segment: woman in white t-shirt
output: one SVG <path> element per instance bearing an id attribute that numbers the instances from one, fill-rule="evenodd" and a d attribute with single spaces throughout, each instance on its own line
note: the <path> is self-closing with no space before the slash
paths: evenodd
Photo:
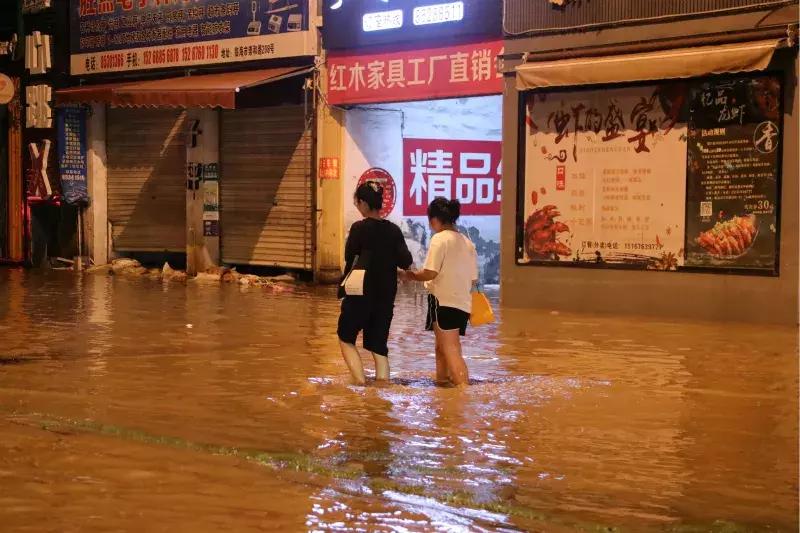
<path id="1" fill-rule="evenodd" d="M 428 218 L 433 234 L 423 270 L 405 273 L 406 279 L 424 282 L 429 292 L 426 329 L 434 331 L 436 339 L 436 377 L 438 384 L 449 381 L 458 386 L 468 384 L 469 374 L 462 353 L 460 337 L 465 334 L 471 311 L 472 300 L 471 291 L 478 278 L 477 253 L 473 243 L 458 231 L 455 224 L 460 215 L 460 203 L 456 200 L 449 200 L 439 197 L 428 206 Z"/>

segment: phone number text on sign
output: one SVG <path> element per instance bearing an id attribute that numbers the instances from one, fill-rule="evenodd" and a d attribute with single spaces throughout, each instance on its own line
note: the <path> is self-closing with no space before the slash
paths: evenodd
<path id="1" fill-rule="evenodd" d="M 462 207 L 461 214 L 466 216 L 479 215 L 501 215 L 501 141 L 467 141 L 406 138 L 403 142 L 404 177 L 403 182 L 403 215 L 408 216 L 425 216 L 430 201 L 439 196 L 460 200 Z"/>

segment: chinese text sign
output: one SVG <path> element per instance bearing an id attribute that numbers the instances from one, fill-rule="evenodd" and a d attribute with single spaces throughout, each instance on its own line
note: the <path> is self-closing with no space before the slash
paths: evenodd
<path id="1" fill-rule="evenodd" d="M 781 127 L 782 119 L 780 79 L 771 75 L 695 84 L 690 91 L 691 112 L 688 137 L 686 262 L 689 267 L 707 268 L 751 269 L 777 272 L 777 240 Z"/>
<path id="2" fill-rule="evenodd" d="M 309 37 L 308 0 L 232 0 L 228 1 L 196 0 L 189 2 L 182 0 L 70 0 L 71 32 L 71 74 L 84 74 L 259 60 L 313 54 Z"/>
<path id="3" fill-rule="evenodd" d="M 564 261 L 635 265 L 649 268 L 674 269 L 683 264 L 686 142 L 685 102 L 678 84 L 632 87 L 599 91 L 529 94 L 527 98 L 523 242 L 520 247 L 522 262 L 547 262 Z"/>
<path id="4" fill-rule="evenodd" d="M 461 201 L 461 215 L 500 215 L 501 205 L 501 141 L 471 141 L 420 139 L 404 138 L 403 143 L 403 216 L 425 216 L 430 202 L 438 196 Z"/>
<path id="5" fill-rule="evenodd" d="M 87 156 L 87 110 L 81 106 L 59 108 L 56 115 L 57 131 L 58 165 L 61 185 L 64 201 L 70 204 L 74 204 L 88 202 L 87 177 L 88 173 Z"/>
<path id="6" fill-rule="evenodd" d="M 418 100 L 449 97 L 497 94 L 502 93 L 502 77 L 497 68 L 497 56 L 502 53 L 503 45 L 502 40 L 448 47 L 370 55 L 339 55 L 332 52 L 328 61 L 329 78 L 328 89 L 328 99 L 331 105 Z"/>

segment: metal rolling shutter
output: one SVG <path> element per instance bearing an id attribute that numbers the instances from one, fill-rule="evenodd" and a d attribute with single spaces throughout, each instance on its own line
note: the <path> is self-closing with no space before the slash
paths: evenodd
<path id="1" fill-rule="evenodd" d="M 108 213 L 113 230 L 113 246 L 116 251 L 159 252 L 163 251 L 186 252 L 185 164 L 186 160 L 185 137 L 186 111 L 164 109 L 122 108 L 109 108 L 107 115 Z"/>
<path id="2" fill-rule="evenodd" d="M 221 252 L 223 263 L 287 267 L 306 270 L 312 269 L 312 139 L 311 130 L 306 128 L 304 106 L 282 106 L 276 107 L 223 111 L 221 121 L 221 180 L 220 184 L 221 204 Z"/>

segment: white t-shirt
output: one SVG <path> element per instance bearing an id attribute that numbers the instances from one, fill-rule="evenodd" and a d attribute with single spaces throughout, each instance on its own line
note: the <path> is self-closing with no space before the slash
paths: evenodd
<path id="1" fill-rule="evenodd" d="M 478 277 L 477 254 L 474 245 L 467 237 L 455 231 L 446 230 L 433 235 L 423 269 L 438 272 L 437 276 L 433 281 L 426 282 L 425 286 L 432 295 L 438 299 L 440 306 L 456 308 L 471 314 L 472 298 L 471 294 L 472 284 Z"/>

